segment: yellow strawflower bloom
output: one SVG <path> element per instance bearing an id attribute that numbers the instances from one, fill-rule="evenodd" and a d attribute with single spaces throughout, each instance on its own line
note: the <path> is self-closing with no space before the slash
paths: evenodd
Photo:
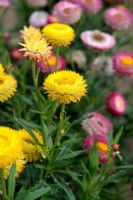
<path id="1" fill-rule="evenodd" d="M 25 167 L 26 163 L 26 162 L 23 152 L 21 155 L 21 159 L 17 160 L 16 161 L 16 176 L 18 179 L 19 176 L 23 171 Z M 4 169 L 4 174 L 5 180 L 8 176 L 11 168 L 11 165 L 5 168 L 7 169 Z"/>
<path id="2" fill-rule="evenodd" d="M 28 162 L 32 162 L 37 160 L 42 153 L 42 149 L 37 143 L 36 145 L 36 141 L 34 139 L 26 130 L 22 129 L 18 131 L 18 133 L 21 138 L 22 142 L 23 152 L 25 156 L 26 161 Z M 38 133 L 40 132 L 34 131 L 33 132 L 35 135 L 40 144 L 43 144 L 43 140 L 41 135 Z"/>
<path id="3" fill-rule="evenodd" d="M 63 104 L 68 104 L 72 102 L 76 102 L 80 100 L 86 94 L 86 90 L 87 84 L 83 77 L 79 74 L 75 72 L 71 71 L 67 71 L 63 70 L 65 71 L 61 71 L 50 74 L 45 80 L 43 84 L 45 90 L 49 97 Z"/>
<path id="4" fill-rule="evenodd" d="M 15 79 L 12 75 L 8 75 L 4 73 L 0 73 L 0 102 L 3 102 L 7 100 L 12 96 L 13 96 L 16 91 L 17 85 L 17 83 Z M 1 67 L 0 70 L 2 69 Z"/>
<path id="5" fill-rule="evenodd" d="M 44 36 L 50 45 L 51 44 L 53 46 L 65 46 L 70 45 L 73 40 L 74 40 L 75 34 L 73 28 L 70 26 L 65 24 L 55 23 L 54 24 L 50 24 L 45 26 L 42 31 L 44 35 Z"/>
<path id="6" fill-rule="evenodd" d="M 29 38 L 30 40 L 33 35 L 37 37 L 41 37 L 41 34 L 40 29 L 37 28 L 31 25 L 28 27 L 24 26 L 24 29 L 20 31 L 20 36 L 23 40 L 27 39 L 28 40 Z"/>
<path id="7" fill-rule="evenodd" d="M 24 56 L 27 57 L 32 60 L 38 61 L 42 61 L 49 57 L 52 53 L 52 47 L 48 45 L 47 41 L 46 40 L 42 34 L 39 29 L 33 28 L 35 27 L 30 26 L 29 28 L 25 26 L 23 31 L 21 31 L 21 36 L 23 40 L 23 43 L 20 43 L 21 46 L 23 46 L 23 48 L 19 50 L 24 51 Z"/>
<path id="8" fill-rule="evenodd" d="M 20 137 L 17 137 L 16 131 L 12 129 L 7 127 L 2 127 L 1 125 L 0 130 L 0 168 L 5 170 L 14 163 L 16 163 L 17 160 L 21 160 L 22 156 L 22 143 Z"/>

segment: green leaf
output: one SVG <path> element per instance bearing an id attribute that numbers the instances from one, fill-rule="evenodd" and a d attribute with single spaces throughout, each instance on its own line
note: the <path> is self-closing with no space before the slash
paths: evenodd
<path id="1" fill-rule="evenodd" d="M 76 199 L 71 189 L 62 178 L 59 178 L 58 181 L 56 177 L 52 175 L 53 178 L 55 182 L 59 187 L 63 189 L 69 198 L 69 200 L 76 200 Z"/>
<path id="2" fill-rule="evenodd" d="M 41 188 L 36 190 L 32 192 L 28 192 L 30 193 L 26 194 L 26 198 L 25 196 L 24 200 L 35 200 L 41 197 L 50 191 L 52 189 L 49 187 L 43 187 Z"/>
<path id="3" fill-rule="evenodd" d="M 8 179 L 8 193 L 9 199 L 14 199 L 15 184 L 15 180 L 16 170 L 16 164 L 13 164 L 11 167 Z"/>
<path id="4" fill-rule="evenodd" d="M 95 172 L 99 165 L 99 157 L 97 145 L 97 141 L 95 141 L 93 148 L 90 150 L 89 155 L 89 162 L 90 168 L 93 173 L 95 173 Z"/>
<path id="5" fill-rule="evenodd" d="M 114 145 L 115 144 L 119 143 L 119 141 L 123 133 L 123 128 L 122 126 L 116 135 L 113 141 Z"/>
<path id="6" fill-rule="evenodd" d="M 84 152 L 84 150 L 80 150 L 78 151 L 77 151 L 67 154 L 64 156 L 60 156 L 55 160 L 59 161 L 57 160 L 63 160 L 70 159 L 76 157 Z"/>

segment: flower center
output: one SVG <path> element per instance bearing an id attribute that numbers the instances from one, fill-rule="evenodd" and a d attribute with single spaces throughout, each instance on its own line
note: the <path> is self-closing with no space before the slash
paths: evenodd
<path id="1" fill-rule="evenodd" d="M 71 12 L 71 8 L 66 8 L 62 11 L 66 14 L 70 14 Z"/>
<path id="2" fill-rule="evenodd" d="M 66 77 L 62 78 L 55 81 L 60 85 L 66 85 L 64 84 L 73 85 L 74 84 L 74 80 Z"/>
<path id="3" fill-rule="evenodd" d="M 116 100 L 116 107 L 121 110 L 122 108 L 123 110 L 124 105 L 123 100 L 119 97 L 117 97 Z"/>
<path id="4" fill-rule="evenodd" d="M 93 3 L 93 0 L 85 0 L 85 2 L 89 4 L 89 3 Z"/>
<path id="5" fill-rule="evenodd" d="M 45 60 L 44 65 L 48 65 L 49 63 L 50 67 L 55 67 L 56 63 L 56 57 L 49 57 L 48 60 L 48 64 Z"/>
<path id="6" fill-rule="evenodd" d="M 121 13 L 117 13 L 113 16 L 118 19 L 123 19 L 124 17 Z"/>
<path id="7" fill-rule="evenodd" d="M 101 150 L 101 151 L 106 153 L 108 151 L 108 147 L 107 144 L 106 144 L 102 142 L 98 142 L 97 145 L 99 150 Z"/>
<path id="8" fill-rule="evenodd" d="M 0 79 L 0 84 L 3 84 L 4 82 L 4 80 L 2 79 Z"/>
<path id="9" fill-rule="evenodd" d="M 102 37 L 104 36 L 99 33 L 95 33 L 94 35 L 93 33 L 93 37 L 92 35 L 93 39 L 95 39 L 97 41 L 102 41 L 106 38 Z"/>
<path id="10" fill-rule="evenodd" d="M 132 58 L 129 56 L 125 56 L 120 59 L 121 64 L 125 65 L 123 66 L 129 66 L 127 67 L 131 66 L 132 68 L 133 64 L 133 58 Z"/>

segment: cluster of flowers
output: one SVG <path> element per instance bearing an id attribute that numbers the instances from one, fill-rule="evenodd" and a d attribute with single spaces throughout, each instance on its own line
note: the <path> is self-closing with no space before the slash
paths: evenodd
<path id="1" fill-rule="evenodd" d="M 12 165 L 12 164 L 16 163 L 16 177 L 18 177 L 23 170 L 27 162 L 32 162 L 37 160 L 40 156 L 43 158 L 45 158 L 45 156 L 42 149 L 42 146 L 39 145 L 44 143 L 42 137 L 40 133 L 36 131 L 33 131 L 37 141 L 36 142 L 33 138 L 26 130 L 22 129 L 18 130 L 12 129 L 8 127 L 0 126 L 0 169 L 3 169 L 5 178 L 7 178 L 9 174 L 10 169 Z"/>

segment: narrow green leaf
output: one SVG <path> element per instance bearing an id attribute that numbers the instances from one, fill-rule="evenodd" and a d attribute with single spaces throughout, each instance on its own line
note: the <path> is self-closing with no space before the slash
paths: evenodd
<path id="1" fill-rule="evenodd" d="M 59 187 L 63 189 L 68 196 L 69 198 L 69 200 L 76 200 L 76 199 L 71 189 L 65 182 L 62 178 L 61 178 L 57 180 L 58 179 L 54 177 L 56 176 L 52 176 L 55 182 Z"/>
<path id="2" fill-rule="evenodd" d="M 16 164 L 13 164 L 11 167 L 8 179 L 8 193 L 9 199 L 14 199 L 15 183 L 16 185 L 15 181 L 16 169 Z"/>
<path id="3" fill-rule="evenodd" d="M 41 197 L 47 193 L 51 190 L 50 187 L 43 187 L 41 188 L 36 190 L 32 192 L 29 192 L 24 199 L 25 200 L 35 200 Z"/>

